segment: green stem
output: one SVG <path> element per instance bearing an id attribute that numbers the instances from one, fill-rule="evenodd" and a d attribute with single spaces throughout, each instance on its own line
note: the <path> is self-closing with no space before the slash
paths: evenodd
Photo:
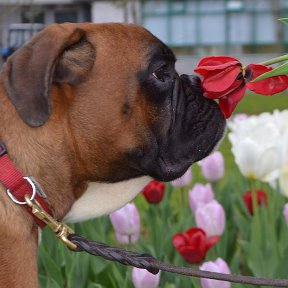
<path id="1" fill-rule="evenodd" d="M 185 202 L 186 202 L 185 199 L 185 190 L 182 186 L 180 189 L 181 193 L 180 191 L 181 195 L 181 198 L 182 212 L 185 210 L 185 205 L 186 207 Z"/>
<path id="2" fill-rule="evenodd" d="M 252 203 L 253 213 L 253 217 L 257 218 L 256 219 L 257 225 L 257 227 L 260 231 L 260 225 L 259 221 L 260 221 L 259 209 L 257 201 L 257 194 L 256 187 L 254 185 L 254 180 L 251 180 L 250 187 L 251 187 L 252 195 Z"/>
<path id="3" fill-rule="evenodd" d="M 162 234 L 160 230 L 161 230 L 161 227 L 157 226 L 159 225 L 157 209 L 158 208 L 157 205 L 150 204 L 150 209 L 153 222 L 152 220 L 151 224 L 152 222 L 152 233 L 153 243 L 155 250 L 156 257 L 159 258 L 161 257 L 161 242 L 159 238 L 159 233 L 160 235 Z"/>
<path id="4" fill-rule="evenodd" d="M 266 66 L 281 62 L 286 61 L 288 60 L 288 54 L 287 54 L 285 55 L 284 55 L 274 58 L 271 59 L 260 63 L 261 64 Z"/>
<path id="5" fill-rule="evenodd" d="M 252 232 L 256 233 L 258 240 L 261 239 L 262 232 L 261 231 L 261 227 L 259 209 L 257 201 L 257 193 L 254 180 L 251 180 L 250 184 L 252 195 L 252 203 L 253 219 L 252 221 L 254 222 L 256 227 L 255 226 L 255 231 Z M 260 246 L 260 243 L 259 244 Z"/>

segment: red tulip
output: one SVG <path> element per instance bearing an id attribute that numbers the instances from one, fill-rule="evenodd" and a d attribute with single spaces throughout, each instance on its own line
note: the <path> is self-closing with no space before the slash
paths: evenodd
<path id="1" fill-rule="evenodd" d="M 274 69 L 261 64 L 251 64 L 245 67 L 235 58 L 226 56 L 212 56 L 203 58 L 199 63 L 197 67 L 194 71 L 203 76 L 202 86 L 204 91 L 204 96 L 211 99 L 219 99 L 219 105 L 225 117 L 229 118 L 239 102 L 244 96 L 246 88 L 248 88 L 256 93 L 264 95 L 272 95 L 280 92 L 288 88 L 288 77 L 285 75 L 275 76 L 255 82 L 250 82 L 260 75 Z"/>
<path id="2" fill-rule="evenodd" d="M 142 193 L 146 199 L 150 204 L 158 204 L 163 198 L 165 190 L 165 184 L 162 182 L 161 182 L 154 180 L 155 181 L 151 181 L 142 191 Z"/>
<path id="3" fill-rule="evenodd" d="M 253 210 L 252 193 L 252 191 L 247 191 L 242 197 L 242 198 L 245 203 L 250 214 L 253 215 L 254 211 Z M 268 199 L 267 195 L 264 191 L 260 190 L 257 190 L 256 193 L 257 202 L 258 206 L 262 205 L 263 204 L 267 205 L 268 201 Z"/>
<path id="4" fill-rule="evenodd" d="M 207 252 L 212 246 L 218 242 L 219 238 L 218 236 L 207 238 L 205 231 L 200 228 L 195 227 L 191 228 L 185 232 L 176 234 L 172 237 L 172 242 L 174 246 L 183 258 L 184 258 L 186 262 L 193 264 L 197 264 L 204 260 Z"/>

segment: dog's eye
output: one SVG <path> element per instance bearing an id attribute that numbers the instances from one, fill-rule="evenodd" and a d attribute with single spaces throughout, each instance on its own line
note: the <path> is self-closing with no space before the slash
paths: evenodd
<path id="1" fill-rule="evenodd" d="M 170 79 L 170 75 L 168 71 L 163 67 L 162 67 L 158 69 L 152 73 L 153 77 L 154 77 L 158 80 L 162 82 L 164 82 L 169 79 Z"/>

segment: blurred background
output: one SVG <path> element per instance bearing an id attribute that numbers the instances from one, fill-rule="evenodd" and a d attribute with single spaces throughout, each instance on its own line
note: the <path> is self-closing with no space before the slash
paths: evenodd
<path id="1" fill-rule="evenodd" d="M 33 35 L 51 23 L 76 22 L 126 22 L 139 24 L 145 27 L 173 49 L 178 59 L 176 69 L 181 73 L 192 73 L 200 58 L 211 55 L 230 55 L 238 59 L 244 64 L 258 63 L 288 52 L 288 26 L 276 20 L 283 17 L 288 17 L 288 0 L 120 0 L 116 1 L 78 0 L 0 0 L 0 68 L 8 57 Z M 218 244 L 210 250 L 207 260 L 215 260 L 217 256 L 225 259 L 233 273 L 276 278 L 287 277 L 288 257 L 288 230 L 282 214 L 284 203 L 288 200 L 266 184 L 256 183 L 255 188 L 267 190 L 269 206 L 256 217 L 249 215 L 241 196 L 252 187 L 250 182 L 242 176 L 235 163 L 228 137 L 225 137 L 219 148 L 225 159 L 225 178 L 211 184 L 216 193 L 215 198 L 220 201 L 225 209 L 227 222 L 225 232 Z M 73 254 L 61 243 L 56 242 L 53 233 L 46 229 L 43 233 L 39 257 L 39 287 L 48 288 L 79 288 L 136 287 L 130 279 L 131 269 L 94 257 L 78 253 Z M 194 225 L 195 221 L 188 204 L 188 191 L 197 183 L 207 183 L 202 174 L 198 165 L 193 165 L 193 182 L 179 188 L 166 184 L 166 196 L 158 206 L 147 204 L 140 193 L 135 202 L 141 211 L 141 235 L 139 243 L 123 247 L 137 251 L 147 252 L 166 262 L 182 266 L 187 264 L 176 252 L 171 241 L 173 235 L 186 230 Z M 265 97 L 248 92 L 235 111 L 243 117 L 277 109 L 284 110 L 288 108 L 287 91 L 272 97 Z M 76 232 L 89 238 L 112 245 L 118 246 L 108 215 L 97 219 L 71 226 Z M 160 288 L 191 287 L 200 288 L 199 280 L 162 273 Z M 283 139 L 272 139 L 271 135 L 262 133 L 259 139 L 259 156 L 270 155 L 263 148 L 269 140 L 273 144 Z M 287 129 L 287 112 L 281 119 L 278 112 L 274 112 L 278 125 L 286 133 Z M 257 138 L 259 134 L 254 127 L 243 139 Z M 248 288 L 248 286 L 233 284 L 233 288 Z M 274 124 L 267 121 L 267 128 Z"/>
<path id="2" fill-rule="evenodd" d="M 23 44 L 32 35 L 47 25 L 55 22 L 59 23 L 68 22 L 126 22 L 139 24 L 145 27 L 167 44 L 174 50 L 179 60 L 177 66 L 179 72 L 191 73 L 200 58 L 209 55 L 231 55 L 241 60 L 244 64 L 260 62 L 284 53 L 288 46 L 288 29 L 281 23 L 277 19 L 288 15 L 288 0 L 120 0 L 116 1 L 78 0 L 0 0 L 0 45 L 2 57 L 0 64 L 9 55 Z"/>

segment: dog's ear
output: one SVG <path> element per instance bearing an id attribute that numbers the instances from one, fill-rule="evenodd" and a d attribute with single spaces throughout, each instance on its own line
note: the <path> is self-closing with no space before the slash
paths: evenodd
<path id="1" fill-rule="evenodd" d="M 37 127 L 42 125 L 47 122 L 51 113 L 51 102 L 50 95 L 51 85 L 53 81 L 63 83 L 76 84 L 83 80 L 93 66 L 95 55 L 94 47 L 86 39 L 85 31 L 80 29 L 75 25 L 68 24 L 53 24 L 48 27 L 36 35 L 26 44 L 9 57 L 4 67 L 3 79 L 8 95 L 15 107 L 18 113 L 25 123 L 33 127 Z"/>

